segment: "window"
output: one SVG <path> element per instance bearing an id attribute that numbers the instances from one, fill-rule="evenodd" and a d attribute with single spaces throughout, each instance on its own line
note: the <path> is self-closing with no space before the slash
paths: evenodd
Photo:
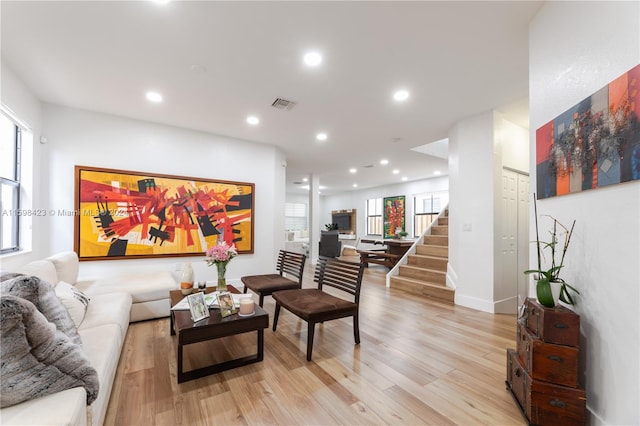
<path id="1" fill-rule="evenodd" d="M 367 207 L 366 212 L 367 218 L 366 225 L 367 223 L 366 233 L 369 235 L 382 235 L 383 231 L 382 208 L 382 198 L 375 199 L 371 199 L 367 200 Z"/>
<path id="2" fill-rule="evenodd" d="M 0 114 L 0 150 L 2 154 L 0 158 L 0 197 L 1 201 L 0 230 L 1 234 L 0 243 L 0 254 L 11 252 L 19 250 L 19 234 L 20 188 L 21 133 L 20 127 L 3 114 Z"/>
<path id="3" fill-rule="evenodd" d="M 308 229 L 307 205 L 302 203 L 285 203 L 285 229 L 289 231 L 306 230 Z"/>
<path id="4" fill-rule="evenodd" d="M 448 192 L 437 192 L 435 193 L 422 194 L 414 196 L 414 237 L 419 237 L 429 226 L 438 215 L 443 208 L 445 208 L 448 203 Z"/>

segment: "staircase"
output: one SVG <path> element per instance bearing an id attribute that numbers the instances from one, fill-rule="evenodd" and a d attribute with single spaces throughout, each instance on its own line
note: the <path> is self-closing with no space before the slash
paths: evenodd
<path id="1" fill-rule="evenodd" d="M 408 256 L 408 264 L 399 266 L 399 275 L 391 277 L 390 285 L 394 288 L 401 289 L 410 293 L 435 299 L 453 305 L 455 292 L 453 289 L 446 287 L 446 277 L 448 258 L 448 210 L 443 217 L 439 218 L 437 223 L 431 226 L 431 235 L 425 235 L 423 244 L 416 245 L 416 253 Z"/>

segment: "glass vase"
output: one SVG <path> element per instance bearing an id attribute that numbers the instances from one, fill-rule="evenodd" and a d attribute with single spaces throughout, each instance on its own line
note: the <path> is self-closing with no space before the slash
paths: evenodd
<path id="1" fill-rule="evenodd" d="M 226 277 L 226 263 L 221 262 L 217 262 L 216 265 L 218 275 L 217 284 L 217 291 L 227 291 Z"/>
<path id="2" fill-rule="evenodd" d="M 183 294 L 186 295 L 191 293 L 193 289 L 194 277 L 193 266 L 188 262 L 183 265 L 183 271 L 182 273 L 180 287 Z"/>

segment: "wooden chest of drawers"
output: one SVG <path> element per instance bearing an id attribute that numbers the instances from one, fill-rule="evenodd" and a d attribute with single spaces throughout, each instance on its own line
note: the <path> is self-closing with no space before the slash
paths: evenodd
<path id="1" fill-rule="evenodd" d="M 517 350 L 507 349 L 507 388 L 512 394 L 523 414 L 530 424 L 543 425 L 584 425 L 586 417 L 586 400 L 585 391 L 578 384 L 578 364 L 580 332 L 578 315 L 566 308 L 548 308 L 541 306 L 536 300 L 526 299 L 524 316 L 519 319 L 517 330 Z"/>
<path id="2" fill-rule="evenodd" d="M 586 413 L 586 395 L 583 389 L 557 385 L 552 383 L 533 379 L 527 374 L 527 370 L 522 365 L 516 351 L 508 350 L 507 371 L 507 382 L 510 383 L 512 393 L 531 424 L 544 425 L 585 425 Z"/>
<path id="3" fill-rule="evenodd" d="M 579 347 L 580 329 L 580 317 L 570 310 L 562 306 L 551 308 L 547 308 L 540 305 L 535 299 L 529 298 L 525 301 L 524 323 L 531 333 L 545 342 L 575 347 Z"/>
<path id="4" fill-rule="evenodd" d="M 518 324 L 517 335 L 517 353 L 532 378 L 571 387 L 578 387 L 578 348 L 550 343 L 546 343 L 536 337 L 526 328 L 524 324 Z"/>

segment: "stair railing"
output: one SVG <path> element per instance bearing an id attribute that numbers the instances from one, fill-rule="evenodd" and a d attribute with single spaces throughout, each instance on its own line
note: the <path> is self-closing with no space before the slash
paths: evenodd
<path id="1" fill-rule="evenodd" d="M 390 288 L 391 277 L 394 276 L 399 275 L 399 270 L 401 265 L 407 264 L 408 260 L 408 256 L 416 253 L 416 248 L 418 244 L 423 244 L 425 235 L 431 235 L 431 229 L 434 223 L 438 224 L 438 219 L 445 217 L 445 213 L 448 209 L 449 203 L 440 211 L 435 221 L 434 219 L 418 238 L 414 242 L 407 252 L 403 256 L 395 265 L 394 267 L 390 269 L 386 276 L 386 287 Z"/>

